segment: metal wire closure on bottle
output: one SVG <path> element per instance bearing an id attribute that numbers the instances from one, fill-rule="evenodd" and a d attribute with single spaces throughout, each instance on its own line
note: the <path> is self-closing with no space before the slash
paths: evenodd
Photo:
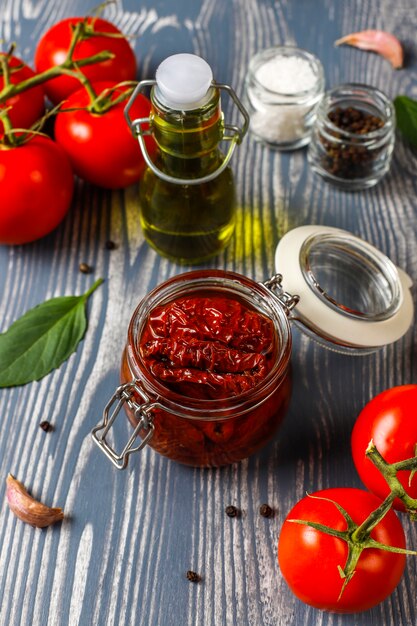
<path id="1" fill-rule="evenodd" d="M 214 179 L 218 176 L 225 170 L 229 163 L 236 147 L 242 140 L 247 131 L 249 124 L 249 116 L 233 89 L 229 86 L 224 84 L 219 84 L 213 81 L 211 87 L 226 91 L 234 102 L 244 119 L 244 123 L 242 128 L 229 124 L 224 124 L 224 129 L 233 133 L 222 137 L 222 140 L 231 142 L 230 146 L 221 164 L 215 171 L 200 178 L 186 179 L 178 178 L 168 175 L 157 167 L 151 159 L 147 150 L 144 138 L 147 135 L 152 135 L 151 128 L 145 129 L 141 126 L 151 123 L 150 117 L 131 120 L 129 113 L 134 101 L 139 93 L 146 87 L 152 86 L 156 85 L 156 80 L 142 80 L 137 86 L 131 96 L 124 110 L 125 117 L 133 133 L 137 137 L 145 161 L 149 168 L 161 179 L 169 183 L 188 185 L 195 185 L 205 183 Z"/>
<path id="2" fill-rule="evenodd" d="M 131 381 L 118 387 L 103 411 L 103 421 L 93 429 L 92 436 L 94 441 L 107 456 L 117 469 L 126 469 L 128 462 L 128 458 L 131 454 L 140 450 L 146 445 L 153 435 L 154 429 L 152 410 L 157 406 L 157 403 L 151 403 L 148 397 L 135 381 Z M 139 421 L 127 443 L 119 455 L 105 439 L 115 420 L 124 404 L 125 402 Z M 145 437 L 141 440 L 140 444 L 134 447 L 135 441 L 141 430 L 146 432 Z M 142 404 L 138 404 L 135 399 L 135 395 L 139 396 L 145 402 Z M 117 403 L 112 412 L 110 411 L 115 403 Z"/>
<path id="3" fill-rule="evenodd" d="M 298 303 L 301 298 L 297 295 L 293 295 L 283 290 L 282 283 L 283 278 L 281 274 L 277 273 L 262 283 L 266 287 L 273 293 L 284 307 L 287 316 L 290 316 L 291 311 Z"/>

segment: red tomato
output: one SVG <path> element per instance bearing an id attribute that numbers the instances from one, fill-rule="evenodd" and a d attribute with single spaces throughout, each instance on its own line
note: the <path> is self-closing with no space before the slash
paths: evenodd
<path id="1" fill-rule="evenodd" d="M 45 111 L 44 96 L 44 92 L 41 86 L 36 86 L 10 98 L 0 105 L 0 109 L 11 107 L 8 113 L 12 124 L 14 128 L 21 128 L 28 129 L 39 119 L 44 115 Z M 35 75 L 33 71 L 18 58 L 9 56 L 10 80 L 12 84 L 17 84 Z M 0 92 L 4 86 L 4 77 L 0 71 Z M 0 117 L 0 137 L 3 133 L 3 124 Z M 1 56 L 6 56 L 4 53 L 0 53 Z"/>
<path id="2" fill-rule="evenodd" d="M 101 33 L 109 33 L 121 35 L 120 37 L 92 36 L 78 43 L 73 54 L 73 59 L 78 60 L 94 55 L 105 50 L 112 52 L 115 56 L 111 59 L 79 68 L 92 81 L 111 80 L 117 82 L 134 80 L 136 75 L 136 61 L 134 53 L 128 41 L 114 25 L 104 19 L 92 17 L 87 17 L 88 24 L 94 24 L 94 30 Z M 72 35 L 72 27 L 86 18 L 80 17 L 72 17 L 63 20 L 52 26 L 42 37 L 35 51 L 35 66 L 39 73 L 62 63 L 66 58 Z M 52 102 L 57 104 L 66 98 L 72 93 L 80 88 L 80 81 L 69 76 L 61 76 L 46 82 L 44 88 L 46 93 Z"/>
<path id="3" fill-rule="evenodd" d="M 321 500 L 306 496 L 295 505 L 284 522 L 279 539 L 278 558 L 282 574 L 294 594 L 302 601 L 316 608 L 343 613 L 359 612 L 373 607 L 390 595 L 400 581 L 405 565 L 405 555 L 372 548 L 365 549 L 359 558 L 353 578 L 348 582 L 340 598 L 343 581 L 337 567 L 344 568 L 348 551 L 346 542 L 340 538 L 331 536 L 308 526 L 290 522 L 289 519 L 301 519 L 319 523 L 341 531 L 347 530 L 347 524 L 343 516 L 332 502 Z M 335 488 L 319 491 L 312 495 L 330 499 L 340 504 L 348 513 L 356 524 L 362 523 L 372 511 L 380 505 L 381 500 L 373 494 L 358 489 L 348 488 Z M 390 510 L 383 520 L 379 522 L 371 534 L 372 538 L 387 545 L 404 548 L 405 544 L 404 530 L 394 512 Z"/>
<path id="4" fill-rule="evenodd" d="M 35 240 L 47 234 L 59 224 L 65 215 L 71 203 L 73 188 L 73 176 L 69 161 L 63 149 L 47 137 L 36 135 L 19 147 L 7 148 L 0 144 L 0 244 L 20 244 Z"/>
<path id="5" fill-rule="evenodd" d="M 406 385 L 391 388 L 381 393 L 371 400 L 363 409 L 359 415 L 353 429 L 351 442 L 353 459 L 360 478 L 366 487 L 381 498 L 385 498 L 390 492 L 388 485 L 380 472 L 364 454 L 371 438 L 382 457 L 390 463 L 404 460 L 416 456 L 415 448 L 417 444 L 417 421 L 416 417 L 417 399 L 417 385 Z M 408 494 L 413 498 L 417 498 L 417 476 L 414 477 L 409 485 L 410 472 L 402 471 L 397 476 Z M 394 507 L 400 510 L 405 510 L 403 503 L 397 498 L 394 502 Z"/>
<path id="6" fill-rule="evenodd" d="M 75 172 L 80 178 L 102 187 L 112 189 L 123 188 L 137 181 L 145 170 L 145 163 L 138 142 L 134 137 L 124 117 L 126 101 L 120 102 L 101 114 L 91 113 L 85 109 L 73 111 L 65 111 L 74 107 L 87 107 L 91 102 L 84 88 L 71 95 L 56 118 L 55 127 L 55 139 L 64 149 L 68 155 Z M 131 113 L 132 118 L 147 117 L 150 111 L 150 102 L 145 96 L 139 95 L 132 106 Z M 114 85 L 109 82 L 92 83 L 97 94 Z M 151 136 L 144 139 L 151 155 L 155 152 L 155 143 Z M 116 98 L 121 92 L 126 91 L 128 87 L 122 87 L 111 97 Z"/>

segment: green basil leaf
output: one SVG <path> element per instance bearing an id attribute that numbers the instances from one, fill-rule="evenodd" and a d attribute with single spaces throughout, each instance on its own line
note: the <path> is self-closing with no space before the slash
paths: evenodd
<path id="1" fill-rule="evenodd" d="M 413 146 L 417 147 L 417 101 L 407 96 L 401 95 L 394 98 L 394 103 L 397 120 L 397 125 L 399 129 L 404 136 Z"/>
<path id="2" fill-rule="evenodd" d="M 104 279 L 98 279 L 86 293 L 80 296 L 67 296 L 54 298 L 46 301 L 26 312 L 23 316 L 13 323 L 7 331 L 0 335 L 0 387 L 8 387 L 22 385 L 41 378 L 59 366 L 75 351 L 87 328 L 87 323 L 85 311 L 87 299 L 96 288 L 102 283 Z"/>

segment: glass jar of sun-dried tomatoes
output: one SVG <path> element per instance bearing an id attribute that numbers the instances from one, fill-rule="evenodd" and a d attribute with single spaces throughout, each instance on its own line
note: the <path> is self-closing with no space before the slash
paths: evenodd
<path id="1" fill-rule="evenodd" d="M 128 448 L 119 455 L 108 454 L 117 467 L 126 465 L 128 456 L 135 448 L 136 435 L 141 437 L 140 448 L 147 442 L 156 451 L 172 459 L 188 465 L 208 467 L 225 465 L 246 458 L 269 441 L 282 420 L 290 399 L 290 373 L 291 335 L 287 317 L 283 308 L 267 287 L 237 274 L 216 270 L 205 270 L 185 273 L 170 279 L 152 291 L 138 306 L 131 320 L 121 366 L 121 384 L 108 409 L 124 407 L 135 430 Z"/>
<path id="2" fill-rule="evenodd" d="M 222 270 L 200 270 L 175 276 L 157 287 L 142 300 L 131 319 L 121 365 L 121 383 L 105 408 L 102 422 L 92 432 L 95 441 L 117 468 L 125 469 L 130 455 L 148 444 L 159 453 L 184 464 L 205 467 L 220 466 L 242 460 L 257 451 L 273 437 L 288 407 L 291 389 L 290 362 L 292 340 L 290 322 L 326 346 L 345 353 L 366 354 L 402 337 L 411 324 L 413 311 L 409 277 L 373 246 L 354 236 L 338 229 L 320 226 L 303 226 L 287 233 L 279 243 L 276 253 L 276 268 L 285 267 L 285 277 L 277 274 L 263 283 L 258 283 L 242 275 Z M 134 429 L 121 453 L 116 452 L 106 437 L 123 406 Z"/>

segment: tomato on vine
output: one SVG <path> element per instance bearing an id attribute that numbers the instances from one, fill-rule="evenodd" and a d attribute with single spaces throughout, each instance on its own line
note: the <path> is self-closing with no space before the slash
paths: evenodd
<path id="1" fill-rule="evenodd" d="M 19 94 L 13 95 L 0 105 L 0 109 L 6 110 L 13 128 L 28 129 L 45 114 L 45 98 L 43 88 L 39 85 L 31 88 Z M 6 84 L 5 72 L 8 73 L 10 84 L 15 85 L 33 77 L 35 74 L 32 69 L 17 57 L 4 53 L 0 53 L 0 93 Z M 2 136 L 4 130 L 2 121 L 0 116 L 0 136 Z"/>
<path id="2" fill-rule="evenodd" d="M 366 404 L 360 413 L 353 428 L 351 442 L 354 464 L 362 481 L 367 488 L 381 498 L 385 498 L 390 492 L 390 488 L 382 473 L 365 454 L 371 439 L 379 453 L 387 463 L 394 463 L 415 457 L 417 453 L 417 421 L 416 417 L 417 403 L 417 385 L 403 385 L 386 390 L 379 394 Z M 412 498 L 417 498 L 417 477 L 413 477 L 409 471 L 398 471 L 397 478 L 407 493 Z M 394 502 L 394 507 L 400 510 L 406 510 L 404 504 L 397 498 Z"/>
<path id="3" fill-rule="evenodd" d="M 101 18 L 91 16 L 86 18 L 82 17 L 72 17 L 61 20 L 48 29 L 39 42 L 35 52 L 35 66 L 38 73 L 45 71 L 64 62 L 70 50 L 73 39 L 74 29 L 79 28 L 80 36 L 71 53 L 73 61 L 84 59 L 103 51 L 108 51 L 113 54 L 113 58 L 83 67 L 82 72 L 91 81 L 100 81 L 107 80 L 118 82 L 134 80 L 136 76 L 136 59 L 133 51 L 128 41 L 121 31 L 110 22 Z M 65 99 L 72 93 L 80 88 L 80 82 L 75 78 L 68 75 L 63 75 L 47 81 L 44 87 L 46 94 L 53 103 L 57 104 Z"/>
<path id="4" fill-rule="evenodd" d="M 31 136 L 24 142 L 19 145 L 0 144 L 0 244 L 20 244 L 33 241 L 49 233 L 62 221 L 70 206 L 73 190 L 73 175 L 69 161 L 63 149 L 48 137 L 36 134 Z"/>
<path id="5" fill-rule="evenodd" d="M 55 126 L 55 138 L 68 155 L 75 173 L 81 178 L 89 182 L 108 189 L 123 188 L 138 181 L 145 168 L 145 163 L 137 141 L 133 136 L 124 116 L 124 109 L 132 88 L 131 84 L 117 86 L 110 82 L 100 82 L 90 84 L 97 97 L 93 102 L 87 89 L 83 88 L 72 94 L 65 103 L 56 117 Z M 149 99 L 139 94 L 132 106 L 131 115 L 136 118 L 148 117 L 151 107 Z M 157 148 L 152 137 L 146 137 L 145 142 L 151 157 Z"/>
<path id="6" fill-rule="evenodd" d="M 293 592 L 300 600 L 316 608 L 343 613 L 364 611 L 378 604 L 391 594 L 398 584 L 404 571 L 406 553 L 415 554 L 405 550 L 405 538 L 402 526 L 394 511 L 390 510 L 391 502 L 383 503 L 375 494 L 352 488 L 334 488 L 320 491 L 305 497 L 296 504 L 285 519 L 279 538 L 278 559 L 282 575 Z"/>

